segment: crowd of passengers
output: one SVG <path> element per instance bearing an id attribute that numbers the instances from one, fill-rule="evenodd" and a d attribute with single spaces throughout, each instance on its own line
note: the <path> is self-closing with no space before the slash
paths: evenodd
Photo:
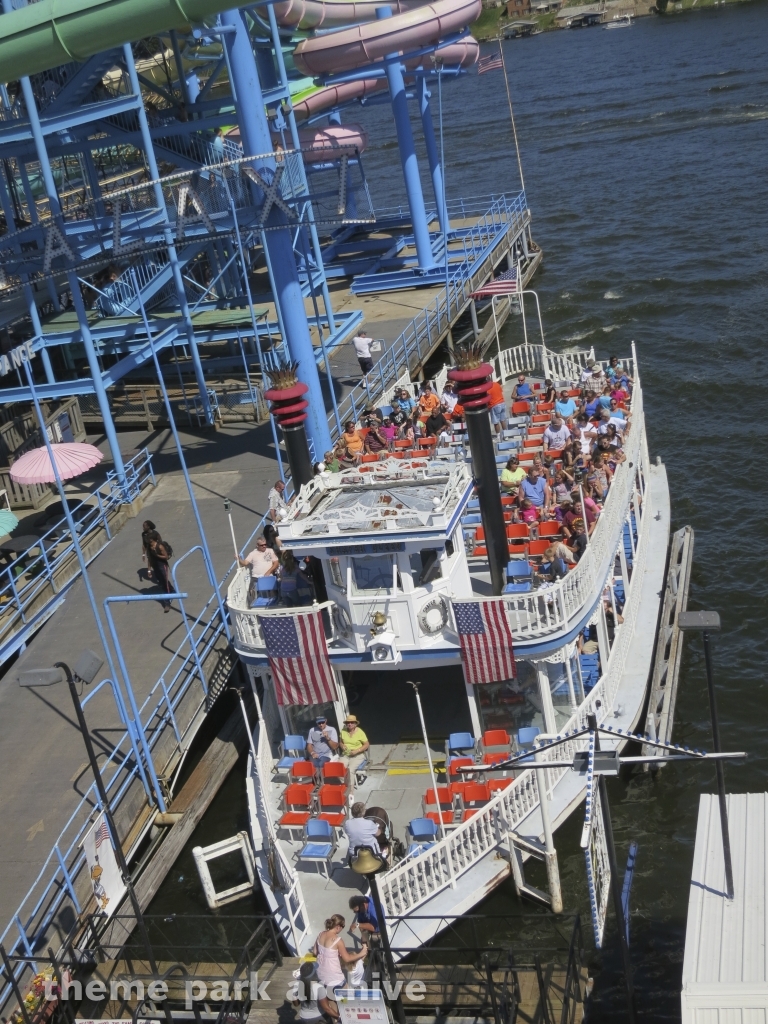
<path id="1" fill-rule="evenodd" d="M 541 437 L 541 450 L 534 451 L 530 464 L 522 465 L 518 448 L 511 454 L 500 476 L 501 491 L 512 523 L 534 524 L 554 520 L 560 524 L 564 541 L 553 543 L 543 557 L 557 576 L 565 573 L 566 567 L 580 559 L 595 528 L 617 466 L 626 459 L 622 447 L 630 427 L 632 378 L 615 355 L 604 370 L 598 363 L 584 370 L 578 388 L 556 389 L 550 379 L 542 387 L 533 387 L 523 373 L 518 376 L 508 406 L 501 385 L 494 380 L 489 395 L 489 414 L 499 441 L 507 424 L 523 415 L 549 413 L 551 417 Z M 348 421 L 333 450 L 325 453 L 324 462 L 315 465 L 315 472 L 337 472 L 359 465 L 367 454 L 383 459 L 390 454 L 411 452 L 402 442 L 410 442 L 421 457 L 431 449 L 418 449 L 419 438 L 435 438 L 434 450 L 454 445 L 454 426 L 463 422 L 463 410 L 449 380 L 440 395 L 428 380 L 413 397 L 405 387 L 395 393 L 388 416 L 371 404 L 366 407 L 358 424 Z M 255 595 L 257 578 L 273 574 L 280 580 L 280 599 L 289 604 L 309 604 L 315 591 L 319 565 L 298 563 L 291 552 L 282 548 L 278 533 L 279 519 L 289 510 L 281 480 L 269 491 L 270 524 L 241 564 L 250 568 L 252 576 L 251 601 Z"/>

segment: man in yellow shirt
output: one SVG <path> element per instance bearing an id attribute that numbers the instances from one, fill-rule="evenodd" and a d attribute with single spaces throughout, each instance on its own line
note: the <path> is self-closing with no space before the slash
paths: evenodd
<path id="1" fill-rule="evenodd" d="M 360 728 L 358 718 L 353 714 L 348 714 L 344 722 L 340 740 L 340 749 L 342 760 L 350 769 L 350 775 L 354 775 L 363 761 L 367 759 L 367 754 L 370 744 L 364 731 Z"/>

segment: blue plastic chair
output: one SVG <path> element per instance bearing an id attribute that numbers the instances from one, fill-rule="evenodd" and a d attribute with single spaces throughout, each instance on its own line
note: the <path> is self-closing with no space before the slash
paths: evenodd
<path id="1" fill-rule="evenodd" d="M 459 732 L 450 734 L 447 745 L 447 755 L 457 753 L 467 752 L 474 755 L 475 745 L 475 740 L 472 734 L 465 732 Z"/>
<path id="2" fill-rule="evenodd" d="M 418 818 L 410 821 L 406 829 L 407 834 L 410 838 L 407 854 L 409 856 L 417 856 L 429 850 L 435 843 L 437 839 L 437 823 L 427 818 Z"/>
<path id="3" fill-rule="evenodd" d="M 305 826 L 304 836 L 305 840 L 304 846 L 298 854 L 297 859 L 320 865 L 325 864 L 327 877 L 332 874 L 332 859 L 336 846 L 334 829 L 327 821 L 320 819 L 310 819 Z"/>
<path id="4" fill-rule="evenodd" d="M 519 441 L 508 440 L 498 444 L 497 451 L 501 452 L 515 450 L 519 447 Z"/>
<path id="5" fill-rule="evenodd" d="M 527 593 L 531 592 L 533 588 L 532 581 L 528 580 L 520 583 L 509 583 L 504 586 L 502 593 L 505 594 L 510 594 Z"/>
<path id="6" fill-rule="evenodd" d="M 252 607 L 268 607 L 276 604 L 277 599 L 278 581 L 274 575 L 259 577 L 256 581 L 256 588 L 257 596 Z"/>
<path id="7" fill-rule="evenodd" d="M 471 499 L 467 504 L 466 508 L 470 511 L 480 511 L 480 504 L 479 499 Z"/>
<path id="8" fill-rule="evenodd" d="M 535 727 L 524 727 L 518 730 L 517 737 L 517 742 L 519 747 L 524 748 L 531 747 L 535 739 L 541 732 L 540 728 Z M 532 755 L 522 759 L 521 763 L 532 762 L 536 759 Z"/>
<path id="9" fill-rule="evenodd" d="M 508 562 L 507 569 L 507 579 L 513 581 L 520 582 L 524 580 L 532 580 L 532 569 L 527 559 L 513 559 Z"/>
<path id="10" fill-rule="evenodd" d="M 303 760 L 306 750 L 306 741 L 304 737 L 300 735 L 286 735 L 283 742 L 280 745 L 280 759 L 275 768 L 276 773 L 282 774 L 289 773 L 295 761 L 299 760 Z"/>
<path id="11" fill-rule="evenodd" d="M 481 514 L 477 513 L 471 513 L 462 517 L 462 525 L 477 525 L 481 524 L 482 520 Z"/>

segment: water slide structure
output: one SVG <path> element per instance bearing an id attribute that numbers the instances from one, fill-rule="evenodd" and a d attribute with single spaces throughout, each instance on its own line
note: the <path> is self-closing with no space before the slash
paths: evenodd
<path id="1" fill-rule="evenodd" d="M 355 417 L 369 391 L 334 378 L 329 354 L 352 337 L 367 315 L 357 297 L 424 289 L 424 311 L 386 347 L 375 369 L 377 395 L 420 368 L 460 315 L 475 316 L 471 284 L 529 254 L 530 216 L 520 187 L 485 197 L 446 197 L 433 113 L 435 86 L 457 88 L 479 55 L 468 28 L 481 12 L 481 0 L 392 0 L 292 0 L 237 9 L 227 0 L 2 0 L 0 23 L 0 320 L 3 484 L 14 504 L 38 500 L 10 482 L 9 465 L 22 441 L 5 424 L 29 422 L 32 397 L 43 400 L 50 416 L 75 397 L 83 423 L 105 433 L 112 461 L 109 485 L 118 504 L 136 498 L 135 472 L 122 453 L 117 428 L 159 420 L 166 406 L 131 394 L 157 381 L 155 358 L 166 381 L 173 420 L 196 430 L 242 414 L 267 419 L 268 370 L 290 362 L 306 392 L 306 432 L 312 459 L 320 460 L 349 415 Z M 60 909 L 82 867 L 81 834 L 63 833 L 8 928 L 0 919 L 0 941 L 11 955 L 29 948 L 30 937 Z M 389 105 L 396 132 L 403 201 L 394 209 L 377 208 L 364 175 L 365 154 L 374 141 L 362 110 L 373 104 Z M 0 580 L 0 665 L 26 643 L 41 619 L 30 612 L 17 579 Z M 132 780 L 155 800 L 148 764 Z M 428 165 L 420 169 L 414 132 L 421 131 Z M 269 418 L 282 475 L 283 436 Z M 6 630 L 2 616 L 10 607 L 16 616 Z M 37 582 L 53 579 L 46 561 Z"/>

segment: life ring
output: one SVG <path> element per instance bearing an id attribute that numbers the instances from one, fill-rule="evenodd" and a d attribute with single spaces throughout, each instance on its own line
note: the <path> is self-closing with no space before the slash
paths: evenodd
<path id="1" fill-rule="evenodd" d="M 424 604 L 417 614 L 418 621 L 421 632 L 428 636 L 433 636 L 441 632 L 448 623 L 448 609 L 446 599 L 441 596 L 436 596 Z"/>
<path id="2" fill-rule="evenodd" d="M 351 639 L 353 632 L 353 626 L 349 614 L 346 609 L 342 606 L 335 604 L 333 608 L 332 614 L 334 626 L 337 633 L 342 639 L 347 640 Z"/>

